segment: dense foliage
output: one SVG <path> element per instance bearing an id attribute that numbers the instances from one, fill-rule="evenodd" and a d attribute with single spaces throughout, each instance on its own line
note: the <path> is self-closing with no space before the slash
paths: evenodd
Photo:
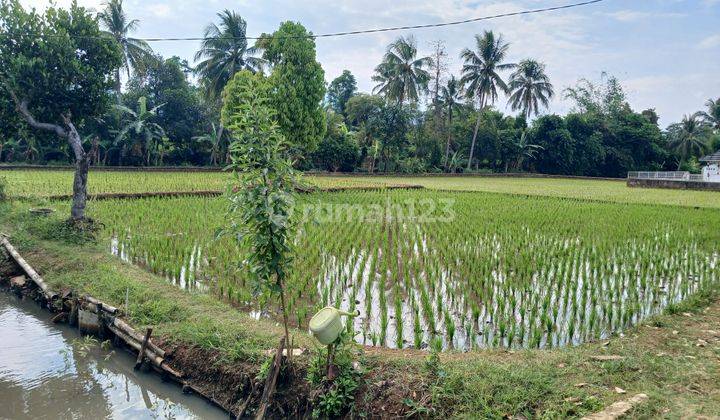
<path id="1" fill-rule="evenodd" d="M 273 88 L 270 95 L 270 103 L 276 112 L 275 117 L 283 134 L 291 146 L 294 157 L 302 163 L 316 147 L 325 134 L 324 113 L 320 105 L 325 93 L 324 72 L 320 64 L 316 59 L 315 42 L 310 33 L 300 23 L 284 22 L 276 32 L 259 40 L 257 46 L 263 50 L 263 57 L 272 65 L 272 71 L 269 76 Z"/>
<path id="2" fill-rule="evenodd" d="M 219 23 L 208 24 L 200 50 L 195 55 L 196 67 L 176 57 L 164 58 L 154 54 L 143 41 L 128 36 L 141 24 L 124 13 L 121 0 L 113 0 L 97 16 L 107 38 L 93 47 L 120 51 L 109 68 L 83 73 L 88 77 L 111 72 L 98 83 L 81 85 L 93 91 L 71 106 L 94 165 L 225 165 L 229 162 L 227 129 L 220 122 L 221 91 L 237 71 L 244 69 L 264 74 L 271 86 L 267 94 L 279 127 L 291 147 L 296 168 L 351 172 L 504 172 L 531 171 L 554 174 L 623 177 L 629 170 L 699 170 L 699 158 L 720 148 L 720 99 L 709 99 L 703 109 L 662 130 L 655 110 L 632 110 L 617 79 L 603 74 L 599 81 L 579 80 L 576 85 L 562 90 L 554 87 L 543 63 L 530 57 L 511 64 L 506 58 L 512 46 L 499 34 L 488 31 L 477 35 L 461 54 L 462 74 L 449 74 L 443 47 L 426 56 L 413 37 L 402 37 L 390 43 L 373 76 L 377 94 L 358 93 L 356 77 L 347 70 L 325 86 L 323 69 L 316 59 L 315 39 L 299 22 L 283 22 L 275 33 L 262 35 L 253 46 L 246 37 L 247 22 L 230 9 L 218 14 Z M 55 163 L 73 162 L 69 148 L 50 134 L 31 130 L 17 112 L 9 94 L 0 95 L 0 162 Z M 48 72 L 48 62 L 36 62 L 23 71 L 40 71 L 43 82 L 25 86 L 36 90 L 48 106 L 41 110 L 46 114 L 68 106 L 68 96 L 61 94 L 76 83 L 63 76 L 66 72 Z M 5 52 L 32 50 L 35 31 L 59 31 L 60 20 L 48 20 L 43 26 L 13 23 L 12 11 L 17 2 L 4 0 L 2 23 L 19 43 L 5 46 Z M 88 40 L 63 41 L 61 36 L 42 40 L 42 48 L 59 55 L 83 51 Z M 127 135 L 127 128 L 138 121 L 139 101 L 145 97 L 147 110 L 157 110 L 145 120 L 157 135 Z M 553 97 L 564 96 L 576 105 L 568 115 L 543 115 Z M 502 97 L 517 116 L 502 113 Z M 131 75 L 122 88 L 118 84 L 120 72 Z M 2 62 L 6 72 L 19 61 L 13 59 Z M 108 96 L 119 93 L 119 107 L 113 106 Z M 67 11 L 52 9 L 60 17 Z"/>
<path id="3" fill-rule="evenodd" d="M 48 8 L 46 12 L 26 11 L 14 0 L 3 1 L 0 5 L 0 87 L 3 99 L 0 103 L 8 114 L 15 113 L 6 108 L 17 105 L 10 99 L 14 97 L 20 102 L 26 99 L 28 111 L 39 121 L 60 125 L 64 125 L 63 115 L 69 115 L 79 129 L 105 113 L 109 105 L 108 91 L 112 89 L 112 82 L 108 77 L 121 63 L 119 47 L 100 31 L 97 20 L 84 9 L 75 5 L 68 9 Z M 24 150 L 29 161 L 39 157 L 35 153 Z M 55 143 L 56 148 L 65 143 L 56 138 L 47 140 Z M 39 132 L 38 137 L 44 142 L 43 134 Z M 40 147 L 36 144 L 23 148 Z"/>

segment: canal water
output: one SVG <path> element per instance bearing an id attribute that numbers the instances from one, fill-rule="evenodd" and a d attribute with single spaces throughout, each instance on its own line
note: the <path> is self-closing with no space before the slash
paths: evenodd
<path id="1" fill-rule="evenodd" d="M 156 418 L 191 419 L 228 419 L 226 414 L 197 396 L 183 394 L 177 385 L 164 382 L 156 375 L 133 371 L 134 358 L 124 350 L 108 348 L 97 341 L 81 337 L 76 330 L 62 324 L 52 324 L 50 314 L 31 301 L 21 299 L 0 291 L 0 419 L 152 419 Z"/>

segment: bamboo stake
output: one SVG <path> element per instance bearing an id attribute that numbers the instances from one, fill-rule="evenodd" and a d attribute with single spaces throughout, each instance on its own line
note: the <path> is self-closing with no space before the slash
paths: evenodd
<path id="1" fill-rule="evenodd" d="M 277 380 L 282 364 L 282 356 L 285 345 L 285 337 L 282 337 L 279 344 L 273 363 L 272 369 L 268 374 L 261 399 L 261 403 L 255 418 L 257 420 L 263 420 L 265 416 L 268 407 L 271 401 L 277 384 Z"/>
<path id="2" fill-rule="evenodd" d="M 113 319 L 112 325 L 116 328 L 120 330 L 140 344 L 144 341 L 144 337 L 130 326 L 126 323 L 117 317 Z M 166 355 L 166 352 L 160 348 L 151 341 L 148 341 L 147 346 L 148 350 L 156 354 L 163 359 Z"/>
<path id="3" fill-rule="evenodd" d="M 128 345 L 134 349 L 139 352 L 143 346 L 137 342 L 131 337 L 121 330 L 117 328 L 113 325 L 108 325 L 108 327 L 115 335 L 119 337 Z M 159 367 L 163 364 L 164 360 L 162 357 L 160 357 L 154 353 L 147 347 L 143 356 L 147 357 L 155 366 Z"/>
<path id="4" fill-rule="evenodd" d="M 57 293 L 50 290 L 50 289 L 42 278 L 24 259 L 10 243 L 5 236 L 0 236 L 0 244 L 2 244 L 15 261 L 42 291 L 46 299 L 50 301 L 58 297 Z"/>
<path id="5" fill-rule="evenodd" d="M 99 306 L 100 306 L 102 310 L 109 313 L 110 314 L 114 315 L 118 313 L 120 311 L 116 307 L 109 305 L 94 298 L 86 295 L 82 299 L 94 305 Z"/>
<path id="6" fill-rule="evenodd" d="M 148 327 L 146 331 L 146 333 L 139 352 L 138 351 L 138 356 L 135 364 L 134 369 L 139 369 L 143 361 L 145 352 L 146 352 L 151 333 L 153 329 L 149 327 Z"/>

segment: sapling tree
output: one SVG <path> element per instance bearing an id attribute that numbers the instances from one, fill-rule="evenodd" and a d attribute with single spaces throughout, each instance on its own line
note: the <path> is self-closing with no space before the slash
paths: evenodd
<path id="1" fill-rule="evenodd" d="M 34 129 L 51 133 L 67 141 L 75 157 L 75 171 L 71 217 L 73 221 L 84 220 L 87 195 L 87 180 L 90 161 L 90 155 L 84 148 L 82 139 L 78 131 L 86 122 L 103 114 L 107 109 L 108 100 L 112 85 L 111 75 L 121 64 L 120 50 L 116 42 L 102 33 L 98 26 L 97 18 L 73 2 L 69 9 L 62 9 L 51 6 L 41 14 L 34 10 L 26 11 L 17 0 L 0 0 L 0 94 L 9 97 L 18 116 Z"/>
<path id="2" fill-rule="evenodd" d="M 295 190 L 297 179 L 288 155 L 288 145 L 275 120 L 275 112 L 269 104 L 270 85 L 265 77 L 245 70 L 237 73 L 225 88 L 223 95 L 222 124 L 230 130 L 232 138 L 229 148 L 231 161 L 228 167 L 234 176 L 228 193 L 230 200 L 230 231 L 239 240 L 241 248 L 249 251 L 242 264 L 250 273 L 255 295 L 266 291 L 279 295 L 285 332 L 285 341 L 290 356 L 287 309 L 284 286 L 286 275 L 292 262 L 292 240 L 295 229 L 291 216 L 295 201 Z"/>

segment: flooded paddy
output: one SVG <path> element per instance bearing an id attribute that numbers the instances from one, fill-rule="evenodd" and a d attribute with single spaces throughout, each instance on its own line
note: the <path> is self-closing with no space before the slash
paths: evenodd
<path id="1" fill-rule="evenodd" d="M 183 394 L 175 384 L 164 382 L 156 375 L 133 371 L 134 357 L 121 350 L 112 350 L 94 340 L 81 337 L 76 330 L 63 324 L 53 324 L 50 320 L 52 314 L 43 310 L 34 302 L 20 299 L 7 293 L 0 293 L 0 340 L 3 344 L 0 360 L 0 418 L 25 419 L 90 418 L 94 419 L 117 418 L 149 419 L 156 418 L 225 419 L 228 415 L 198 397 Z"/>
<path id="2" fill-rule="evenodd" d="M 523 197 L 483 193 L 446 193 L 421 191 L 319 193 L 301 197 L 294 215 L 299 225 L 295 264 L 288 281 L 289 308 L 295 324 L 304 329 L 311 314 L 326 304 L 361 313 L 352 326 L 360 343 L 401 348 L 426 348 L 431 346 L 462 350 L 491 347 L 544 348 L 576 344 L 610 336 L 706 288 L 718 286 L 720 277 L 716 245 L 720 242 L 720 216 L 717 211 L 665 206 L 627 205 L 541 197 Z M 224 198 L 135 199 L 92 203 L 91 212 L 105 223 L 109 250 L 123 259 L 141 265 L 189 291 L 215 293 L 258 316 L 278 316 L 267 295 L 255 297 L 243 266 L 243 252 L 230 237 L 215 238 L 216 231 L 226 223 Z"/>

